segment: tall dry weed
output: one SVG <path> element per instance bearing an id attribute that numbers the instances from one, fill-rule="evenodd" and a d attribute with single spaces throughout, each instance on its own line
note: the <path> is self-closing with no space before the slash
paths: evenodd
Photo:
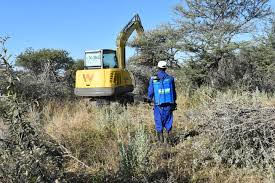
<path id="1" fill-rule="evenodd" d="M 245 168 L 241 168 L 230 165 L 218 160 L 216 152 L 219 146 L 212 139 L 221 139 L 221 133 L 223 128 L 219 128 L 212 132 L 208 127 L 217 124 L 227 127 L 221 123 L 225 120 L 216 115 L 216 114 L 223 110 L 231 120 L 229 109 L 235 109 L 230 107 L 234 105 L 241 109 L 245 107 L 256 107 L 260 104 L 265 107 L 269 107 L 272 100 L 263 93 L 240 93 L 232 91 L 224 92 L 219 92 L 212 89 L 202 88 L 191 97 L 178 91 L 178 110 L 174 112 L 173 146 L 159 146 L 155 144 L 154 137 L 154 127 L 152 106 L 145 104 L 141 104 L 125 108 L 117 105 L 100 108 L 95 107 L 81 101 L 67 101 L 60 103 L 51 100 L 43 110 L 43 117 L 47 122 L 45 127 L 48 133 L 72 152 L 73 155 L 88 165 L 90 172 L 102 175 L 102 171 L 108 174 L 108 180 L 146 182 L 265 182 L 272 182 L 272 170 L 268 174 L 263 173 L 267 170 L 261 170 L 256 168 L 250 171 Z M 72 171 L 82 171 L 79 166 L 78 162 L 71 161 L 67 168 Z M 220 142 L 220 146 L 224 150 L 228 149 Z M 228 137 L 223 140 L 228 143 Z"/>
<path id="2" fill-rule="evenodd" d="M 47 121 L 45 128 L 48 133 L 67 148 L 70 149 L 73 155 L 90 166 L 96 168 L 103 167 L 110 170 L 118 170 L 119 166 L 119 144 L 127 144 L 132 137 L 136 138 L 141 137 L 136 142 L 141 142 L 142 137 L 134 135 L 140 134 L 139 131 L 140 126 L 146 126 L 143 130 L 149 132 L 153 131 L 152 116 L 150 111 L 142 106 L 130 106 L 126 109 L 120 106 L 111 106 L 100 108 L 93 106 L 86 102 L 80 101 L 74 102 L 72 103 L 68 101 L 64 103 L 62 103 L 51 101 L 44 107 L 43 112 L 44 119 Z M 138 147 L 142 146 L 136 145 Z"/>

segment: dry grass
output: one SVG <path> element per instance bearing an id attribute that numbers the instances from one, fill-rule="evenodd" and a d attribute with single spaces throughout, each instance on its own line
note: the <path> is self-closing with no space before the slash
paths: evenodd
<path id="1" fill-rule="evenodd" d="M 49 102 L 43 109 L 43 118 L 46 122 L 45 127 L 47 133 L 71 151 L 74 156 L 90 167 L 84 170 L 82 165 L 78 162 L 72 159 L 67 165 L 67 171 L 74 172 L 87 172 L 91 175 L 101 177 L 94 182 L 100 182 L 104 181 L 111 182 L 191 182 L 272 182 L 272 171 L 266 170 L 238 168 L 233 166 L 229 166 L 218 162 L 210 156 L 212 143 L 210 136 L 206 133 L 196 134 L 192 135 L 191 131 L 200 131 L 201 112 L 207 113 L 208 105 L 217 101 L 225 101 L 229 100 L 238 103 L 249 99 L 252 104 L 260 101 L 264 106 L 274 106 L 274 98 L 270 99 L 263 94 L 258 93 L 254 94 L 245 94 L 241 95 L 233 92 L 224 93 L 220 93 L 204 88 L 197 92 L 191 97 L 186 97 L 186 95 L 179 93 L 178 100 L 178 109 L 174 114 L 175 121 L 173 130 L 174 140 L 174 146 L 158 146 L 155 141 L 153 114 L 152 107 L 147 104 L 141 104 L 134 106 L 128 106 L 127 109 L 119 106 L 112 106 L 108 108 L 96 108 L 82 101 Z M 130 176 L 123 167 L 125 165 L 129 166 L 134 169 Z M 147 157 L 144 158 L 144 153 L 139 153 L 148 151 Z"/>
<path id="2" fill-rule="evenodd" d="M 90 166 L 97 170 L 103 167 L 112 172 L 112 169 L 117 167 L 116 161 L 116 156 L 108 156 L 109 152 L 116 153 L 118 148 L 115 145 L 116 136 L 112 129 L 108 126 L 107 122 L 100 118 L 105 115 L 103 115 L 104 111 L 89 107 L 85 102 L 81 102 L 69 103 L 62 104 L 51 102 L 44 109 L 45 118 L 47 119 L 47 123 L 45 127 L 48 134 L 49 134 L 71 151 L 73 155 L 82 161 L 89 166 Z M 70 163 L 70 167 L 67 168 L 71 169 L 79 168 L 78 164 Z"/>

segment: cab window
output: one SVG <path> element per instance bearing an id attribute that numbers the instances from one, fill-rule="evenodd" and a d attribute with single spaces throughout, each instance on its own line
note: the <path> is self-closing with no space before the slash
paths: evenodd
<path id="1" fill-rule="evenodd" d="M 118 68 L 118 64 L 116 56 L 116 53 L 113 51 L 106 51 L 106 49 L 103 53 L 103 68 Z"/>

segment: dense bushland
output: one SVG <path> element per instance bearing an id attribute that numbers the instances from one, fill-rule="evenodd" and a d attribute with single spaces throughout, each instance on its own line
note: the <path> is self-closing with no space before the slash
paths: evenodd
<path id="1" fill-rule="evenodd" d="M 136 85 L 135 94 L 146 94 L 149 77 L 156 72 L 155 66 L 158 60 L 167 60 L 170 66 L 168 72 L 175 76 L 178 95 L 178 109 L 174 114 L 175 120 L 171 143 L 160 144 L 156 142 L 155 135 L 152 106 L 142 103 L 135 105 L 121 106 L 117 104 L 100 108 L 93 106 L 88 102 L 74 97 L 73 92 L 75 70 L 83 68 L 83 60 L 73 61 L 66 51 L 53 49 L 27 50 L 17 57 L 17 64 L 24 67 L 23 71 L 15 71 L 10 63 L 9 53 L 5 46 L 7 38 L 0 37 L 1 48 L 0 55 L 0 182 L 274 182 L 274 158 L 275 100 L 274 96 L 275 82 L 274 36 L 275 28 L 268 1 L 253 0 L 241 1 L 198 1 L 186 0 L 187 9 L 181 5 L 176 6 L 175 11 L 179 19 L 175 24 L 170 23 L 149 31 L 140 39 L 131 41 L 130 46 L 136 48 L 138 54 L 129 59 L 128 69 L 133 72 Z M 253 28 L 264 23 L 268 25 L 254 37 Z M 241 41 L 237 37 L 247 33 L 251 35 L 251 40 Z"/>
<path id="2" fill-rule="evenodd" d="M 152 109 L 148 104 L 141 104 L 125 108 L 118 106 L 113 106 L 99 109 L 82 101 L 70 102 L 49 102 L 42 112 L 45 123 L 44 130 L 60 144 L 69 150 L 73 157 L 66 164 L 66 171 L 79 176 L 85 176 L 86 180 L 102 182 L 197 182 L 220 182 L 226 180 L 230 182 L 256 182 L 273 181 L 274 149 L 274 122 L 275 98 L 269 98 L 263 93 L 236 93 L 229 91 L 224 93 L 208 88 L 202 88 L 189 97 L 180 92 L 179 96 L 178 111 L 175 112 L 175 122 L 173 132 L 172 144 L 159 145 L 156 141 L 153 122 Z"/>
<path id="3" fill-rule="evenodd" d="M 174 74 L 179 76 L 177 80 L 178 92 L 178 109 L 175 113 L 175 120 L 172 143 L 160 145 L 155 140 L 152 107 L 147 104 L 129 105 L 127 108 L 117 105 L 100 108 L 91 105 L 85 101 L 68 99 L 61 101 L 55 100 L 55 96 L 47 97 L 52 98 L 39 107 L 36 103 L 27 103 L 16 97 L 16 86 L 9 90 L 9 97 L 1 99 L 1 120 L 6 128 L 1 128 L 5 133 L 1 137 L 1 182 L 9 182 L 30 181 L 37 182 L 174 182 L 273 182 L 274 166 L 274 120 L 275 99 L 262 92 L 255 92 L 233 91 L 222 92 L 212 88 L 203 87 L 188 94 L 185 85 L 181 85 L 181 70 L 174 70 Z M 16 85 L 16 78 L 13 72 L 7 72 L 12 82 L 6 82 L 10 86 Z"/>
<path id="4" fill-rule="evenodd" d="M 142 38 L 136 38 L 129 43 L 130 46 L 136 49 L 138 54 L 130 59 L 131 64 L 156 66 L 158 60 L 166 60 L 172 68 L 176 68 L 181 67 L 187 82 L 191 88 L 197 88 L 203 86 L 210 86 L 219 90 L 228 89 L 241 89 L 252 91 L 258 90 L 266 92 L 274 92 L 275 75 L 274 56 L 274 33 L 275 35 L 274 17 L 270 6 L 269 1 L 254 0 L 238 1 L 221 1 L 217 0 L 211 1 L 205 0 L 201 1 L 187 0 L 178 4 L 174 9 L 176 21 L 170 22 L 154 29 L 146 31 Z"/>

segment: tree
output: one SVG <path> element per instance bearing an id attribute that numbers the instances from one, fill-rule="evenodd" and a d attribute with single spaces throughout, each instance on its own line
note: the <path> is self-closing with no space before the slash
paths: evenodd
<path id="1" fill-rule="evenodd" d="M 21 85 L 20 80 L 16 72 L 13 71 L 12 67 L 8 62 L 9 57 L 5 44 L 8 38 L 2 38 L 0 35 L 0 62 L 6 67 L 4 74 L 1 78 L 1 83 L 0 87 L 2 87 L 2 82 L 6 82 L 7 87 L 5 93 L 8 96 L 0 99 L 0 127 L 4 126 L 6 128 L 0 128 L 0 182 L 50 182 L 63 181 L 64 164 L 64 153 L 56 142 L 52 138 L 48 137 L 44 131 L 37 128 L 27 115 L 28 113 L 33 112 L 29 107 L 33 105 L 22 100 L 21 96 L 17 91 L 17 85 Z M 40 123 L 42 122 L 36 121 L 36 122 Z"/>
<path id="2" fill-rule="evenodd" d="M 249 87 L 249 89 L 254 89 L 258 88 L 260 91 L 264 91 L 272 93 L 275 89 L 275 49 L 274 44 L 275 40 L 274 33 L 275 33 L 274 26 L 274 21 L 273 21 L 270 29 L 267 36 L 263 36 L 255 41 L 251 41 L 247 46 L 241 48 L 238 57 L 239 61 L 239 65 L 243 65 L 241 74 L 243 75 L 241 80 L 243 86 L 244 84 Z"/>
<path id="3" fill-rule="evenodd" d="M 226 75 L 226 69 L 220 67 L 226 67 L 231 64 L 235 56 L 235 52 L 240 48 L 241 41 L 238 41 L 240 37 L 245 34 L 252 34 L 253 30 L 257 30 L 258 23 L 272 14 L 268 0 L 189 0 L 185 0 L 185 3 L 177 5 L 175 8 L 175 12 L 178 17 L 177 23 L 181 32 L 182 36 L 180 40 L 181 44 L 181 49 L 184 53 L 189 55 L 188 69 L 197 70 L 190 73 L 196 73 L 197 79 L 195 82 L 200 85 L 204 83 L 215 84 L 214 80 L 218 77 L 220 78 L 220 83 L 226 83 L 227 76 L 220 73 L 222 69 Z M 190 75 L 190 77 L 194 77 L 194 75 Z"/>
<path id="4" fill-rule="evenodd" d="M 21 66 L 22 66 L 26 69 L 33 72 L 37 75 L 41 74 L 45 69 L 51 71 L 56 77 L 61 70 L 66 70 L 71 67 L 72 64 L 73 66 L 73 59 L 70 57 L 68 52 L 64 50 L 50 49 L 41 49 L 36 51 L 31 48 L 29 48 L 24 52 L 19 55 L 16 59 L 16 65 Z"/>
<path id="5" fill-rule="evenodd" d="M 139 54 L 138 57 L 134 58 L 135 61 L 146 65 L 155 66 L 158 62 L 160 60 L 164 60 L 168 61 L 168 65 L 171 66 L 178 66 L 178 61 L 175 57 L 176 53 L 178 52 L 180 48 L 178 44 L 178 40 L 180 37 L 180 35 L 178 31 L 170 25 L 163 25 L 158 28 L 144 33 L 144 34 L 141 38 L 135 39 L 129 43 L 130 46 L 136 48 Z"/>
<path id="6" fill-rule="evenodd" d="M 65 73 L 65 80 L 72 86 L 74 86 L 76 77 L 76 71 L 79 70 L 83 70 L 84 68 L 84 60 L 82 59 L 77 59 L 70 67 Z"/>

